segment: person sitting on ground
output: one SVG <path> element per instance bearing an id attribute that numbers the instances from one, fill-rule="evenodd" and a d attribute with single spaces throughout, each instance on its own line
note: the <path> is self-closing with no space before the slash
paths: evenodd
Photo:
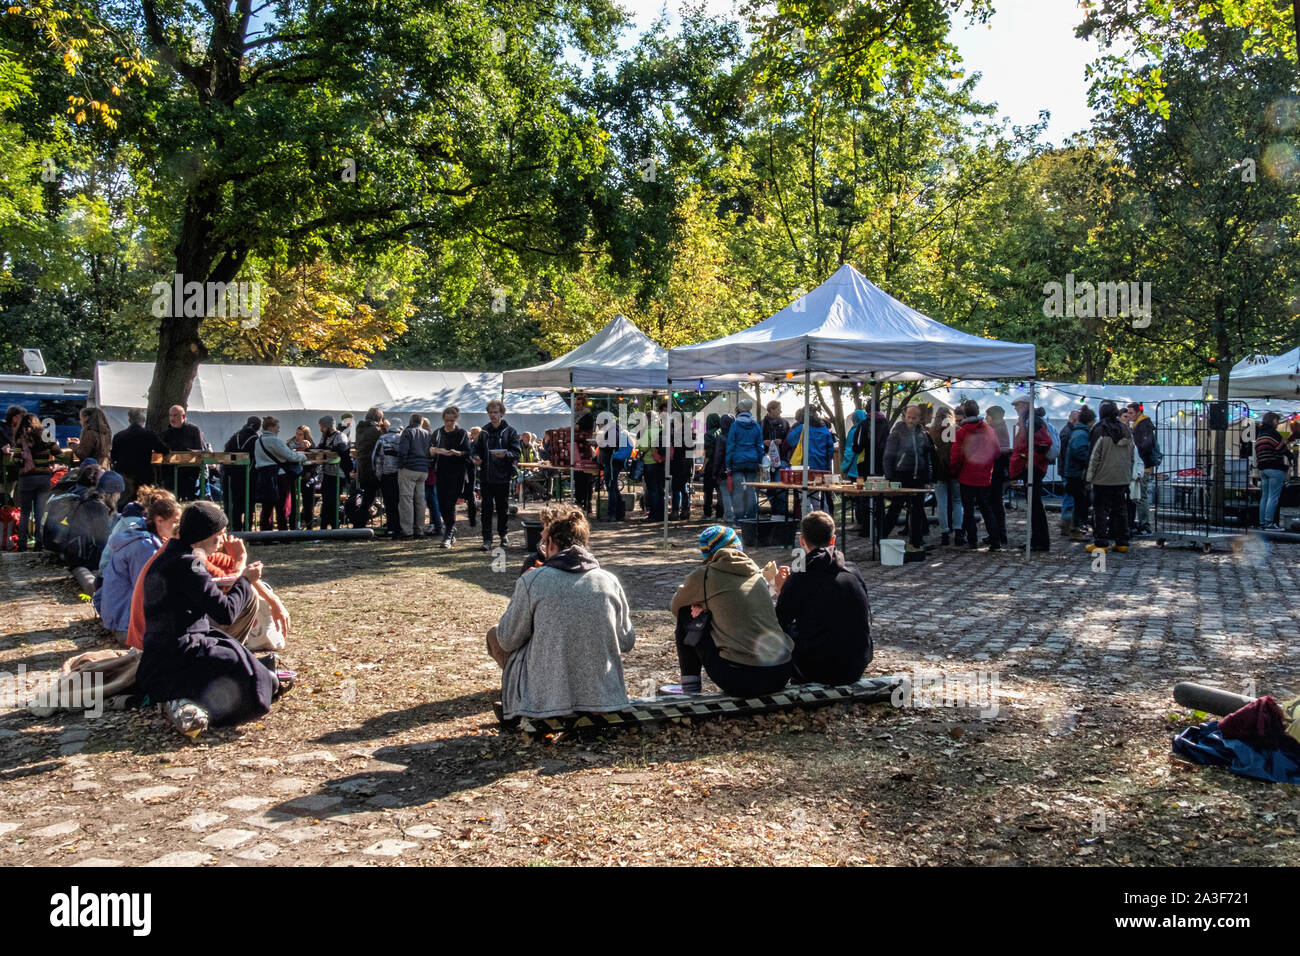
<path id="1" fill-rule="evenodd" d="M 253 599 L 252 583 L 260 579 L 261 562 L 247 563 L 227 592 L 223 592 L 206 567 L 205 559 L 225 542 L 226 515 L 213 502 L 199 501 L 184 509 L 176 535 L 151 562 L 140 582 L 144 597 L 145 629 L 142 654 L 136 677 L 138 687 L 152 702 L 161 704 L 175 727 L 191 739 L 210 726 L 234 725 L 267 714 L 273 701 L 293 685 L 293 672 L 278 670 L 275 655 L 261 659 L 214 627 L 233 624 Z"/>
<path id="2" fill-rule="evenodd" d="M 805 569 L 793 573 L 787 565 L 779 569 L 774 584 L 777 591 L 776 614 L 781 627 L 794 640 L 792 681 L 799 683 L 849 684 L 860 679 L 873 656 L 869 601 L 866 587 L 855 567 L 846 563 L 843 553 L 835 549 L 835 525 L 831 514 L 815 510 L 802 519 L 800 543 L 805 553 Z"/>
<path id="3" fill-rule="evenodd" d="M 792 672 L 791 655 L 793 644 L 778 622 L 765 578 L 756 564 L 744 552 L 736 531 L 728 527 L 713 524 L 701 533 L 698 546 L 704 557 L 703 564 L 689 575 L 674 596 L 669 608 L 677 617 L 675 639 L 682 684 L 660 688 L 663 693 L 700 694 L 702 669 L 726 695 L 748 697 L 776 692 L 787 683 Z M 710 617 L 700 621 L 706 611 Z"/>
<path id="4" fill-rule="evenodd" d="M 1086 551 L 1104 551 L 1113 544 L 1115 551 L 1128 552 L 1130 535 L 1125 492 L 1132 479 L 1134 452 L 1134 444 L 1129 427 L 1120 420 L 1118 405 L 1108 400 L 1099 404 L 1100 420 L 1091 430 L 1092 447 L 1085 478 L 1093 490 L 1093 517 L 1094 541 L 1085 547 Z"/>
<path id="5" fill-rule="evenodd" d="M 615 711 L 629 706 L 620 656 L 633 648 L 635 637 L 628 603 L 618 578 L 601 568 L 587 547 L 590 527 L 581 509 L 568 505 L 543 510 L 541 548 L 546 562 L 518 578 L 511 601 L 496 626 L 487 633 L 487 651 L 502 668 L 502 702 L 504 718 L 561 716 L 573 713 Z"/>
<path id="6" fill-rule="evenodd" d="M 101 569 L 102 581 L 92 597 L 92 602 L 104 628 L 110 631 L 121 645 L 127 645 L 132 597 L 136 582 L 149 562 L 161 547 L 175 535 L 182 511 L 171 491 L 150 486 L 142 486 L 137 493 L 137 501 L 143 514 L 139 516 L 127 515 L 118 522 L 111 533 L 105 552 L 106 562 Z"/>
<path id="7" fill-rule="evenodd" d="M 106 471 L 94 459 L 86 459 L 74 476 L 70 487 L 61 481 L 59 487 L 68 489 L 53 496 L 48 503 L 44 519 L 44 536 L 46 549 L 56 554 L 70 567 L 97 568 L 115 519 L 114 511 L 118 497 L 124 489 L 123 479 L 114 472 Z"/>

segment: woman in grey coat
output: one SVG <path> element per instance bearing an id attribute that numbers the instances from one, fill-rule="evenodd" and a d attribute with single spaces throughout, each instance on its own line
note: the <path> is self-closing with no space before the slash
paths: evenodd
<path id="1" fill-rule="evenodd" d="M 546 562 L 519 577 L 511 602 L 495 627 L 487 635 L 488 651 L 502 668 L 502 705 L 505 719 L 525 716 L 539 718 L 579 713 L 615 711 L 629 706 L 620 655 L 632 649 L 635 637 L 627 599 L 616 576 L 602 569 L 587 548 L 590 528 L 582 511 L 570 505 L 542 511 L 543 528 L 540 550 Z"/>

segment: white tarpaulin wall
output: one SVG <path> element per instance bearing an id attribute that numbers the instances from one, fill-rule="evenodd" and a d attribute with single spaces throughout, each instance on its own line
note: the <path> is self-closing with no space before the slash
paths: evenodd
<path id="1" fill-rule="evenodd" d="M 668 379 L 677 383 L 707 379 L 784 381 L 788 375 L 810 373 L 814 379 L 859 379 L 871 372 L 880 380 L 1032 378 L 1036 375 L 1035 346 L 983 338 L 950 328 L 901 303 L 869 281 L 851 265 L 845 264 L 827 281 L 766 320 L 738 333 L 708 342 L 670 349 Z"/>
<path id="2" fill-rule="evenodd" d="M 1300 347 L 1278 356 L 1251 356 L 1233 366 L 1229 382 L 1229 396 L 1218 395 L 1218 376 L 1207 377 L 1203 382 L 1206 392 L 1220 398 L 1226 397 L 1231 399 L 1263 397 L 1270 397 L 1292 402 L 1300 402 Z"/>
<path id="3" fill-rule="evenodd" d="M 223 365 L 200 364 L 188 404 L 188 418 L 202 430 L 206 441 L 217 449 L 253 415 L 271 415 L 281 420 L 281 434 L 288 438 L 297 426 L 305 424 L 319 437 L 318 417 L 329 413 L 337 418 L 350 411 L 359 422 L 369 407 L 380 406 L 389 419 L 404 422 L 411 413 L 420 412 L 437 425 L 442 408 L 452 404 L 460 408 L 464 427 L 485 423 L 487 401 L 501 397 L 501 373 Z M 91 402 L 103 408 L 114 430 L 126 427 L 129 408 L 145 407 L 153 369 L 152 363 L 102 362 L 96 364 Z M 569 424 L 569 407 L 555 394 L 516 392 L 507 397 L 507 420 L 518 430 L 537 433 Z"/>

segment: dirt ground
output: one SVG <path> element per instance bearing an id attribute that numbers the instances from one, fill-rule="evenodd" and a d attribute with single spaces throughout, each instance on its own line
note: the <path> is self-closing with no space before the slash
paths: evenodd
<path id="1" fill-rule="evenodd" d="M 934 552 L 925 564 L 890 569 L 868 562 L 863 539 L 848 540 L 873 598 L 877 655 L 868 673 L 910 673 L 922 668 L 997 675 L 1000 705 L 994 718 L 966 708 L 855 706 L 540 742 L 500 728 L 492 717 L 500 673 L 483 652 L 483 635 L 507 604 L 524 551 L 519 540 L 497 572 L 471 535 L 453 552 L 429 542 L 298 544 L 253 549 L 294 616 L 286 660 L 301 682 L 260 722 L 186 741 L 153 709 L 41 718 L 6 708 L 0 716 L 0 865 L 790 864 L 1296 864 L 1300 801 L 1293 787 L 1259 783 L 1171 758 L 1169 739 L 1191 719 L 1170 697 L 1174 681 L 1192 678 L 1233 687 L 1258 678 L 1260 693 L 1295 690 L 1296 628 L 1286 605 L 1263 595 L 1295 593 L 1296 562 L 1284 552 L 1209 555 L 1142 544 L 1101 572 L 1055 537 L 1051 555 Z M 4 616 L 0 629 L 0 670 L 35 686 L 75 651 L 110 645 L 67 572 L 37 555 L 0 555 Z M 597 527 L 592 550 L 623 582 L 633 608 L 638 640 L 624 662 L 631 695 L 677 677 L 668 602 L 675 586 L 696 563 L 693 541 L 703 522 L 674 525 L 674 547 L 664 550 L 645 526 Z M 788 553 L 762 548 L 754 557 L 789 562 Z"/>

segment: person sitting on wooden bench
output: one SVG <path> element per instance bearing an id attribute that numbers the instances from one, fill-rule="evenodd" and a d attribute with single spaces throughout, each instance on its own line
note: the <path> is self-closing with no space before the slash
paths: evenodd
<path id="1" fill-rule="evenodd" d="M 866 587 L 855 567 L 846 563 L 843 553 L 835 549 L 835 525 L 831 514 L 814 510 L 802 519 L 800 543 L 805 553 L 803 570 L 792 572 L 787 565 L 779 569 L 774 584 L 778 592 L 776 615 L 781 626 L 793 639 L 793 683 L 849 684 L 860 680 L 873 655 L 869 618 L 869 602 Z"/>
<path id="2" fill-rule="evenodd" d="M 765 578 L 755 563 L 745 554 L 735 529 L 714 524 L 700 534 L 699 547 L 705 558 L 702 566 L 691 573 L 675 594 L 669 609 L 678 617 L 675 635 L 682 684 L 661 687 L 661 693 L 700 694 L 702 669 L 729 696 L 750 697 L 777 692 L 790 680 L 792 643 L 778 623 Z"/>
<path id="3" fill-rule="evenodd" d="M 566 505 L 543 510 L 540 550 L 547 560 L 519 577 L 509 606 L 487 636 L 487 651 L 502 668 L 502 710 L 505 721 L 520 717 L 543 718 L 579 713 L 618 711 L 629 706 L 620 656 L 633 648 L 635 636 L 628 603 L 618 578 L 601 567 L 588 549 L 589 525 L 581 509 Z"/>

